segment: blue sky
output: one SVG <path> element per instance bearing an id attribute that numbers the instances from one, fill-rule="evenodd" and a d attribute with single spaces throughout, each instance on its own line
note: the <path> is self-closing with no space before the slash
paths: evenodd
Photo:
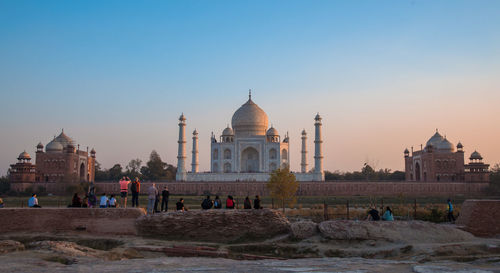
<path id="1" fill-rule="evenodd" d="M 5 174 L 8 167 L 23 150 L 33 153 L 38 142 L 47 143 L 62 128 L 82 146 L 96 147 L 98 160 L 108 169 L 116 162 L 123 164 L 136 157 L 146 160 L 151 150 L 155 148 L 166 162 L 176 163 L 177 118 L 182 111 L 187 115 L 189 132 L 197 128 L 200 133 L 200 161 L 202 171 L 209 167 L 209 137 L 212 130 L 218 135 L 231 119 L 232 113 L 246 100 L 248 88 L 252 88 L 254 101 L 266 111 L 271 122 L 282 133 L 291 132 L 292 169 L 299 169 L 300 131 L 304 128 L 309 132 L 312 149 L 313 117 L 317 111 L 325 117 L 325 170 L 356 170 L 367 161 L 379 168 L 403 169 L 402 149 L 424 143 L 438 127 L 454 143 L 462 141 L 468 153 L 477 148 L 489 163 L 500 162 L 500 109 L 500 2 L 496 1 L 41 1 L 1 1 L 0 6 L 0 151 L 0 174 Z"/>

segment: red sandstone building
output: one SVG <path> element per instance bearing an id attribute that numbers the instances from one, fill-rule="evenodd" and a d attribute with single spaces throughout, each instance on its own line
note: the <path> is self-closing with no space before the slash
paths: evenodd
<path id="1" fill-rule="evenodd" d="M 80 150 L 80 145 L 75 146 L 73 140 L 63 132 L 46 145 L 45 150 L 43 144 L 39 143 L 36 148 L 36 159 L 35 164 L 30 163 L 31 159 L 29 154 L 25 152 L 21 153 L 18 158 L 18 163 L 12 164 L 9 172 L 13 190 L 21 191 L 31 186 L 35 186 L 39 185 L 44 186 L 48 183 L 63 183 L 86 182 L 94 181 L 95 175 L 95 151 L 93 148 L 90 152 Z"/>
<path id="2" fill-rule="evenodd" d="M 436 133 L 427 141 L 425 148 L 418 151 L 412 151 L 410 156 L 410 151 L 406 148 L 404 152 L 406 181 L 443 182 L 489 182 L 489 165 L 482 162 L 482 157 L 476 150 L 470 155 L 470 164 L 465 164 L 463 145 L 459 142 L 456 146 L 456 151 L 454 146 L 446 137 L 442 137 L 436 129 Z"/>

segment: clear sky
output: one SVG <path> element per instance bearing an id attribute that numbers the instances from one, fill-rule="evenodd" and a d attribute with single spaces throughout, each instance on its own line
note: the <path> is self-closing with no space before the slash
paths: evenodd
<path id="1" fill-rule="evenodd" d="M 299 170 L 300 133 L 303 127 L 309 132 L 309 163 L 313 161 L 313 118 L 318 111 L 324 118 L 325 170 L 359 170 L 365 161 L 379 168 L 403 169 L 403 149 L 426 143 L 437 127 L 455 144 L 461 140 L 468 156 L 476 148 L 490 165 L 500 160 L 500 1 L 218 1 L 49 1 L 0 0 L 0 174 L 4 174 L 23 149 L 33 155 L 38 141 L 46 144 L 62 129 L 84 147 L 96 148 L 98 161 L 107 169 L 117 162 L 125 165 L 132 157 L 146 160 L 152 149 L 156 149 L 166 162 L 176 165 L 178 117 L 183 111 L 187 117 L 187 131 L 199 130 L 201 170 L 209 170 L 210 131 L 219 134 L 231 120 L 233 112 L 246 101 L 248 89 L 253 88 L 253 100 L 267 112 L 270 121 L 281 133 L 290 133 L 292 169 Z M 188 163 L 192 145 L 188 142 Z"/>

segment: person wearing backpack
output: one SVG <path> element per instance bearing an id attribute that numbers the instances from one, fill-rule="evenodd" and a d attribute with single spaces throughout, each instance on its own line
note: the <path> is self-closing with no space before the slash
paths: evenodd
<path id="1" fill-rule="evenodd" d="M 235 205 L 233 197 L 230 195 L 228 195 L 226 202 L 226 209 L 234 209 Z"/>
<path id="2" fill-rule="evenodd" d="M 214 209 L 220 209 L 222 208 L 222 204 L 220 199 L 219 196 L 216 196 L 214 202 Z"/>
<path id="3" fill-rule="evenodd" d="M 207 210 L 212 208 L 213 204 L 212 200 L 211 200 L 209 195 L 207 195 L 206 199 L 204 199 L 201 205 L 201 206 L 203 210 Z"/>

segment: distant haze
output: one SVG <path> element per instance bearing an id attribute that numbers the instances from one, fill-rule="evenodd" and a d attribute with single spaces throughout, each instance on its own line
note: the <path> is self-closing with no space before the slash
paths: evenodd
<path id="1" fill-rule="evenodd" d="M 461 140 L 468 157 L 476 148 L 491 165 L 500 161 L 500 1 L 24 1 L 0 1 L 0 174 L 3 175 L 24 149 L 34 157 L 37 143 L 47 144 L 62 129 L 82 147 L 96 148 L 98 161 L 107 169 L 117 162 L 125 166 L 133 157 L 146 161 L 152 149 L 157 150 L 165 162 L 176 165 L 178 128 L 177 119 L 183 111 L 187 118 L 187 152 L 189 164 L 191 155 L 191 133 L 195 128 L 199 131 L 200 171 L 209 171 L 210 135 L 212 131 L 218 136 L 231 120 L 233 112 L 246 101 L 249 87 L 253 90 L 252 98 L 268 115 L 270 121 L 282 136 L 288 131 L 290 136 L 292 170 L 300 170 L 300 131 L 305 128 L 308 134 L 309 168 L 313 167 L 314 116 L 318 111 L 323 117 L 325 170 L 358 171 L 365 161 L 376 168 L 404 169 L 403 149 L 419 149 L 437 129 L 454 144 Z"/>

